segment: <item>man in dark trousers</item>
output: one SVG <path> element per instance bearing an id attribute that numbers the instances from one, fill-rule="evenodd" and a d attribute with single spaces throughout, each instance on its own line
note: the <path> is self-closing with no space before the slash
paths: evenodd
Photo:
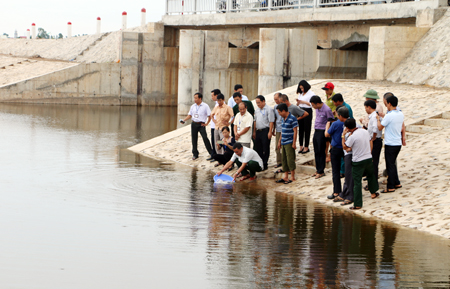
<path id="1" fill-rule="evenodd" d="M 197 92 L 194 96 L 194 103 L 191 107 L 187 117 L 180 121 L 183 125 L 187 120 L 192 119 L 191 128 L 192 151 L 193 155 L 192 160 L 196 160 L 199 156 L 199 152 L 197 148 L 198 140 L 198 132 L 201 135 L 205 146 L 210 156 L 207 160 L 213 160 L 212 155 L 213 151 L 209 140 L 207 136 L 206 129 L 205 127 L 209 124 L 210 120 L 211 111 L 208 105 L 202 101 L 203 97 L 201 93 Z"/>
<path id="2" fill-rule="evenodd" d="M 256 98 L 256 102 L 257 106 L 254 117 L 253 136 L 255 140 L 254 145 L 254 149 L 259 155 L 263 161 L 263 170 L 268 170 L 268 161 L 270 154 L 270 144 L 272 136 L 273 128 L 275 120 L 275 116 L 273 110 L 270 106 L 266 105 L 265 97 L 259 94 Z"/>
<path id="3" fill-rule="evenodd" d="M 324 171 L 326 162 L 326 151 L 325 153 L 326 146 L 326 142 L 325 131 L 328 120 L 334 118 L 333 114 L 330 108 L 325 104 L 324 104 L 319 96 L 316 95 L 311 97 L 310 102 L 312 106 L 316 111 L 315 128 L 313 139 L 314 152 L 316 165 L 316 171 L 313 175 L 316 179 L 324 176 L 325 175 Z"/>

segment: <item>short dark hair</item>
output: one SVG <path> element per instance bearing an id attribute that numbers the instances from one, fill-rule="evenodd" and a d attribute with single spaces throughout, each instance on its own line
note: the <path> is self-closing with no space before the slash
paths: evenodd
<path id="1" fill-rule="evenodd" d="M 234 90 L 237 91 L 237 90 L 242 88 L 243 90 L 243 86 L 241 84 L 237 84 L 234 86 Z"/>
<path id="2" fill-rule="evenodd" d="M 235 97 L 239 97 L 242 98 L 242 96 L 240 92 L 237 92 L 233 93 L 233 100 Z"/>
<path id="3" fill-rule="evenodd" d="M 347 107 L 343 106 L 339 106 L 336 110 L 338 115 L 346 119 L 349 118 L 349 111 Z"/>
<path id="4" fill-rule="evenodd" d="M 224 130 L 228 130 L 226 131 L 230 132 L 230 128 L 228 126 L 224 126 L 221 130 L 223 132 Z"/>
<path id="5" fill-rule="evenodd" d="M 390 92 L 388 92 L 384 94 L 383 98 L 386 99 L 391 96 L 394 96 L 394 94 Z"/>
<path id="6" fill-rule="evenodd" d="M 304 90 L 305 93 L 309 91 L 311 87 L 309 83 L 305 80 L 301 80 L 298 85 L 296 93 L 298 94 L 301 93 L 300 85 L 301 86 L 305 89 Z"/>
<path id="7" fill-rule="evenodd" d="M 371 107 L 372 109 L 376 109 L 376 102 L 373 100 L 367 100 L 364 102 L 364 106 Z"/>
<path id="8" fill-rule="evenodd" d="M 315 95 L 311 97 L 310 102 L 311 103 L 317 104 L 321 104 L 322 102 L 321 98 L 319 96 Z"/>
<path id="9" fill-rule="evenodd" d="M 281 94 L 280 97 L 280 98 L 282 102 L 289 101 L 289 97 L 285 94 Z"/>
<path id="10" fill-rule="evenodd" d="M 349 128 L 347 129 L 352 129 L 356 128 L 356 123 L 355 119 L 351 118 L 348 118 L 344 123 L 345 127 Z"/>
<path id="11" fill-rule="evenodd" d="M 255 97 L 261 101 L 264 101 L 265 103 L 265 97 L 261 95 L 257 95 L 259 96 Z"/>
<path id="12" fill-rule="evenodd" d="M 392 95 L 393 96 L 388 96 L 390 97 L 386 98 L 386 101 L 389 105 L 390 103 L 393 107 L 397 107 L 398 103 L 398 98 L 396 96 Z"/>
<path id="13" fill-rule="evenodd" d="M 344 100 L 342 94 L 338 93 L 332 96 L 332 101 L 337 102 L 344 102 Z"/>
<path id="14" fill-rule="evenodd" d="M 217 95 L 217 100 L 221 99 L 224 100 L 225 99 L 224 95 L 220 93 L 220 94 Z"/>
<path id="15" fill-rule="evenodd" d="M 236 149 L 241 149 L 243 147 L 241 143 L 237 142 L 233 145 L 233 150 Z"/>
<path id="16" fill-rule="evenodd" d="M 221 94 L 221 93 L 220 89 L 215 89 L 210 92 L 212 93 L 217 96 L 217 95 Z"/>
<path id="17" fill-rule="evenodd" d="M 199 92 L 197 92 L 193 95 L 195 96 L 196 95 L 199 97 L 197 98 L 203 99 L 203 95 Z"/>
<path id="18" fill-rule="evenodd" d="M 239 103 L 239 105 L 242 104 L 246 107 L 244 108 L 247 108 L 247 106 L 246 102 L 242 101 L 244 102 Z"/>
<path id="19" fill-rule="evenodd" d="M 277 106 L 277 110 L 282 111 L 288 111 L 288 108 L 286 104 L 282 103 Z"/>
<path id="20" fill-rule="evenodd" d="M 276 95 L 281 96 L 283 94 L 281 92 L 277 92 L 273 95 L 275 96 Z"/>

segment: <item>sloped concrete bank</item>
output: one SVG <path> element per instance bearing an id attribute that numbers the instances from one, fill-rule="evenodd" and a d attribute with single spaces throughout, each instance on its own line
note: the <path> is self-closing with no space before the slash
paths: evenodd
<path id="1" fill-rule="evenodd" d="M 450 153 L 446 148 L 449 141 L 448 135 L 450 129 L 429 129 L 420 134 L 412 132 L 407 142 L 407 147 L 403 147 L 398 160 L 400 177 L 403 187 L 392 194 L 384 194 L 372 201 L 369 193 L 363 191 L 364 201 L 363 209 L 354 213 L 369 217 L 374 217 L 407 227 L 431 233 L 446 238 L 450 238 L 450 195 L 447 188 L 450 181 Z M 336 87 L 335 91 L 343 94 L 345 101 L 351 105 L 357 120 L 365 114 L 363 105 L 364 101 L 363 94 L 368 89 L 376 89 L 381 95 L 386 92 L 392 92 L 399 97 L 401 107 L 405 115 L 405 122 L 407 126 L 416 125 L 427 122 L 431 126 L 438 122 L 425 120 L 450 110 L 450 104 L 439 101 L 444 97 L 450 97 L 450 91 L 419 86 L 404 85 L 387 82 L 352 81 L 333 81 Z M 187 126 L 159 137 L 134 146 L 129 149 L 144 156 L 162 160 L 167 163 L 180 163 L 215 173 L 218 169 L 211 163 L 206 161 L 207 153 L 201 141 L 199 141 L 200 158 L 193 162 L 191 158 L 190 127 Z M 340 205 L 327 200 L 326 196 L 331 194 L 332 190 L 331 169 L 326 169 L 326 176 L 318 180 L 311 178 L 310 173 L 303 164 L 311 162 L 313 158 L 313 153 L 297 156 L 297 181 L 288 185 L 275 185 L 274 153 L 269 161 L 269 170 L 259 175 L 258 182 L 262 182 L 270 189 L 295 195 L 301 198 L 312 200 L 332 206 L 341 208 Z M 324 99 L 324 95 L 321 89 L 325 81 L 313 81 L 312 90 Z M 295 87 L 291 87 L 282 91 L 288 95 L 291 99 L 295 99 Z M 266 95 L 269 105 L 273 105 L 272 94 Z M 383 182 L 386 178 L 380 178 L 380 188 L 384 187 Z M 384 159 L 380 164 L 381 169 L 385 168 Z M 274 141 L 272 141 L 272 152 L 274 149 Z M 442 118 L 441 122 L 448 121 Z"/>

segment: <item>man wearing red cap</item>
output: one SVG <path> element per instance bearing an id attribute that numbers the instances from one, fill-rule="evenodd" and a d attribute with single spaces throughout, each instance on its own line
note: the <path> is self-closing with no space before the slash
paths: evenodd
<path id="1" fill-rule="evenodd" d="M 326 96 L 326 100 L 325 102 L 327 105 L 332 111 L 334 113 L 336 109 L 336 107 L 333 102 L 332 99 L 335 93 L 334 92 L 334 87 L 333 83 L 329 82 L 321 89 L 325 90 Z"/>
<path id="2" fill-rule="evenodd" d="M 325 90 L 326 95 L 326 99 L 325 103 L 331 110 L 333 114 L 334 116 L 336 112 L 336 106 L 335 106 L 333 101 L 332 98 L 335 94 L 334 91 L 334 84 L 330 82 L 329 82 L 325 84 L 325 86 L 321 89 Z M 326 138 L 326 162 L 330 162 L 331 160 L 329 153 L 329 149 L 331 140 L 331 138 Z"/>

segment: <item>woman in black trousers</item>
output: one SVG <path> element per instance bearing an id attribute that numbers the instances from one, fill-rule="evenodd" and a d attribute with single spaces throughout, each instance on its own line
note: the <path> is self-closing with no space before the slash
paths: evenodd
<path id="1" fill-rule="evenodd" d="M 297 104 L 298 106 L 309 114 L 308 116 L 298 121 L 299 129 L 299 136 L 298 136 L 300 148 L 299 153 L 305 154 L 309 152 L 309 146 L 312 126 L 313 112 L 310 101 L 311 97 L 315 95 L 311 90 L 311 86 L 309 84 L 306 80 L 301 80 L 297 88 L 297 95 L 298 93 Z"/>

